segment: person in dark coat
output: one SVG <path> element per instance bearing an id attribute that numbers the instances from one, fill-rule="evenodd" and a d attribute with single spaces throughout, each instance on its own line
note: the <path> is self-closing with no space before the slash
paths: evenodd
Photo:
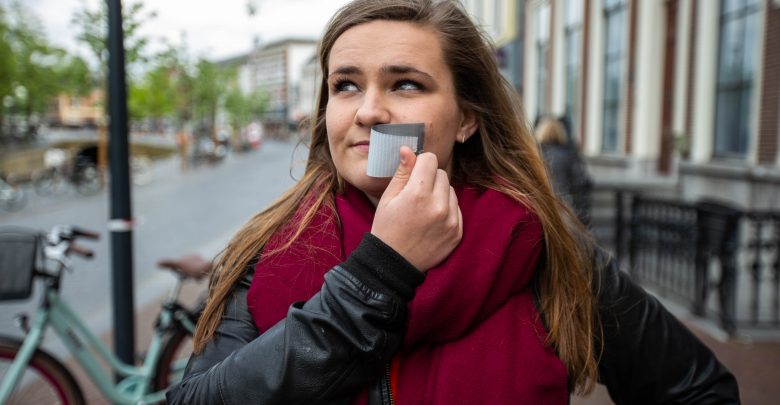
<path id="1" fill-rule="evenodd" d="M 592 181 L 576 148 L 568 141 L 566 130 L 561 121 L 553 118 L 542 118 L 535 129 L 535 135 L 540 145 L 544 160 L 556 193 L 577 215 L 580 220 L 587 226 L 589 222 L 590 196 L 592 188 Z"/>

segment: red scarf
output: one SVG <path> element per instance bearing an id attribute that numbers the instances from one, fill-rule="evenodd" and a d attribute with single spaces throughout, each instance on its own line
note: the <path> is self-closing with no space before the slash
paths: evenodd
<path id="1" fill-rule="evenodd" d="M 569 397 L 565 367 L 552 349 L 544 346 L 546 332 L 538 314 L 529 285 L 543 246 L 539 219 L 525 207 L 499 192 L 465 187 L 455 189 L 463 216 L 463 239 L 447 260 L 430 270 L 409 306 L 409 322 L 404 344 L 397 357 L 397 404 L 445 404 L 468 403 L 512 404 L 567 404 Z M 322 209 L 291 248 L 269 255 L 265 253 L 255 270 L 255 275 L 247 298 L 249 309 L 259 330 L 264 331 L 285 317 L 290 304 L 308 299 L 322 288 L 323 275 L 357 247 L 364 233 L 370 231 L 375 209 L 363 193 L 353 187 L 347 187 L 345 194 L 336 196 L 336 206 L 341 227 L 326 207 Z M 273 235 L 263 251 L 272 252 L 289 240 L 291 229 L 286 228 Z M 355 402 L 366 403 L 364 391 Z"/>

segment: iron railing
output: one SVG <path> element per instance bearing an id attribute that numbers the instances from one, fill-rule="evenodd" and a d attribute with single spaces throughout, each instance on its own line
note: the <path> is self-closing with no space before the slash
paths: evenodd
<path id="1" fill-rule="evenodd" d="M 622 266 L 636 280 L 660 295 L 688 307 L 694 315 L 711 319 L 732 336 L 738 332 L 758 329 L 780 331 L 780 211 L 739 210 L 717 201 L 699 201 L 694 203 L 646 196 L 636 188 L 614 187 L 601 187 L 594 190 L 591 218 L 591 231 L 598 243 L 611 251 Z"/>

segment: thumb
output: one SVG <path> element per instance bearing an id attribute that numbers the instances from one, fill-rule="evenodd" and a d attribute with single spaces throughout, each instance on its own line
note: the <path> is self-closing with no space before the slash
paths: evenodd
<path id="1" fill-rule="evenodd" d="M 385 200 L 387 198 L 391 198 L 399 194 L 403 189 L 407 183 L 411 175 L 417 157 L 408 146 L 401 146 L 400 151 L 400 162 L 396 171 L 382 196 L 381 200 Z"/>

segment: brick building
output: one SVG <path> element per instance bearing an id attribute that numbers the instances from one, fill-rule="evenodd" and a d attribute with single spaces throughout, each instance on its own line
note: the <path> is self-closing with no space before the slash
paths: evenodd
<path id="1" fill-rule="evenodd" d="M 775 208 L 780 206 L 780 154 L 777 147 L 780 128 L 780 22 L 780 0 L 467 0 L 463 2 L 477 21 L 494 37 L 504 72 L 522 95 L 529 120 L 544 114 L 566 115 L 572 123 L 572 137 L 579 143 L 598 182 L 607 183 L 660 184 L 681 199 L 692 200 L 711 196 L 745 208 Z"/>

